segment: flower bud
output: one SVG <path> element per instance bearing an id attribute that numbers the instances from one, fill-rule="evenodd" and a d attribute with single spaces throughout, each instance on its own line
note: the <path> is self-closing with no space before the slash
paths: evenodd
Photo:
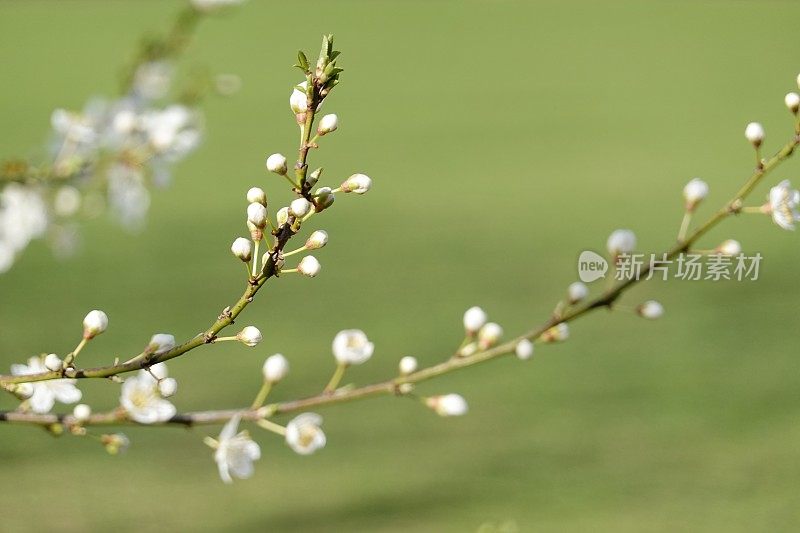
<path id="1" fill-rule="evenodd" d="M 284 207 L 277 211 L 276 217 L 278 226 L 282 226 L 288 222 L 289 212 L 289 207 Z"/>
<path id="2" fill-rule="evenodd" d="M 247 219 L 254 227 L 261 229 L 265 228 L 267 221 L 267 210 L 265 206 L 260 203 L 252 203 L 248 205 L 247 212 Z"/>
<path id="3" fill-rule="evenodd" d="M 287 172 L 287 161 L 286 157 L 278 153 L 276 153 L 269 156 L 266 161 L 266 168 L 271 172 L 281 175 L 285 175 Z"/>
<path id="4" fill-rule="evenodd" d="M 399 366 L 399 370 L 401 375 L 407 375 L 413 373 L 417 370 L 418 366 L 418 362 L 416 358 L 412 356 L 406 356 L 400 359 Z"/>
<path id="5" fill-rule="evenodd" d="M 171 350 L 175 347 L 176 343 L 175 337 L 170 334 L 159 333 L 152 336 L 146 350 L 148 353 L 159 355 L 167 352 Z"/>
<path id="6" fill-rule="evenodd" d="M 233 242 L 231 249 L 233 254 L 244 262 L 249 262 L 252 257 L 252 246 L 251 242 L 247 239 L 240 237 Z"/>
<path id="7" fill-rule="evenodd" d="M 372 187 L 372 180 L 367 175 L 361 174 L 353 174 L 339 186 L 343 192 L 348 193 L 352 192 L 358 194 L 364 194 Z"/>
<path id="8" fill-rule="evenodd" d="M 259 329 L 253 326 L 245 326 L 236 336 L 237 340 L 250 347 L 254 347 L 255 346 L 262 341 L 263 337 Z"/>
<path id="9" fill-rule="evenodd" d="M 305 244 L 305 248 L 308 250 L 312 250 L 321 248 L 325 246 L 328 241 L 328 235 L 326 231 L 322 230 L 316 230 L 310 235 Z"/>
<path id="10" fill-rule="evenodd" d="M 297 268 L 298 272 L 305 276 L 314 278 L 321 270 L 321 266 L 318 260 L 314 257 L 309 255 L 304 257 L 300 262 Z"/>
<path id="11" fill-rule="evenodd" d="M 466 414 L 468 410 L 468 406 L 466 401 L 461 395 L 455 394 L 448 394 L 446 395 L 430 397 L 426 399 L 426 405 L 433 410 L 439 415 L 444 417 L 449 416 L 460 416 Z"/>
<path id="12" fill-rule="evenodd" d="M 265 360 L 262 370 L 265 381 L 269 383 L 276 383 L 282 380 L 289 373 L 289 361 L 281 354 L 274 354 Z"/>
<path id="13" fill-rule="evenodd" d="M 568 286 L 567 294 L 569 303 L 573 305 L 581 301 L 587 297 L 588 293 L 588 288 L 584 283 L 580 282 L 574 282 Z"/>
<path id="14" fill-rule="evenodd" d="M 664 315 L 664 308 L 658 301 L 650 300 L 643 303 L 637 307 L 637 313 L 644 318 L 649 319 L 657 319 Z"/>
<path id="15" fill-rule="evenodd" d="M 305 182 L 309 188 L 315 186 L 320 178 L 323 171 L 323 168 L 318 168 L 309 174 L 306 178 Z"/>
<path id="16" fill-rule="evenodd" d="M 307 96 L 305 92 L 299 90 L 295 87 L 292 92 L 289 99 L 290 107 L 294 114 L 296 115 L 307 112 Z M 304 89 L 306 89 L 309 83 L 305 81 L 298 85 Z"/>
<path id="17" fill-rule="evenodd" d="M 785 103 L 790 112 L 797 115 L 800 110 L 800 94 L 795 92 L 791 92 L 785 95 Z"/>
<path id="18" fill-rule="evenodd" d="M 463 322 L 466 333 L 471 336 L 478 332 L 487 322 L 488 317 L 484 310 L 477 306 L 473 306 L 464 313 Z"/>
<path id="19" fill-rule="evenodd" d="M 267 205 L 267 199 L 266 194 L 263 189 L 257 187 L 253 187 L 248 190 L 246 197 L 249 203 L 257 203 L 261 204 L 266 207 Z"/>
<path id="20" fill-rule="evenodd" d="M 527 360 L 531 358 L 534 352 L 534 345 L 529 339 L 523 339 L 519 341 L 515 348 L 515 353 L 518 359 L 523 360 Z"/>
<path id="21" fill-rule="evenodd" d="M 478 332 L 478 339 L 479 347 L 484 350 L 496 344 L 499 339 L 503 335 L 503 331 L 502 327 L 495 323 L 491 322 L 484 325 Z"/>
<path id="22" fill-rule="evenodd" d="M 164 380 L 168 375 L 168 368 L 165 362 L 161 362 L 151 365 L 148 369 L 148 374 L 153 377 L 158 381 Z"/>
<path id="23" fill-rule="evenodd" d="M 338 128 L 338 116 L 335 114 L 327 114 L 321 118 L 318 128 L 318 135 L 323 136 L 334 131 Z"/>
<path id="24" fill-rule="evenodd" d="M 314 198 L 316 211 L 319 212 L 330 207 L 334 202 L 335 196 L 330 187 L 323 187 L 318 189 L 315 193 Z"/>
<path id="25" fill-rule="evenodd" d="M 90 406 L 86 404 L 79 404 L 74 407 L 73 412 L 73 416 L 79 423 L 83 423 L 89 420 L 91 415 L 92 411 Z"/>
<path id="26" fill-rule="evenodd" d="M 52 353 L 47 355 L 44 359 L 44 365 L 48 370 L 53 371 L 60 371 L 62 368 L 62 360 L 55 354 Z"/>
<path id="27" fill-rule="evenodd" d="M 167 378 L 161 379 L 158 383 L 158 388 L 160 395 L 164 398 L 168 398 L 174 395 L 177 391 L 178 385 L 177 381 L 173 378 Z"/>
<path id="28" fill-rule="evenodd" d="M 740 242 L 733 239 L 729 239 L 724 241 L 719 245 L 715 248 L 714 252 L 723 255 L 730 256 L 734 256 L 738 255 L 742 252 L 742 248 Z"/>
<path id="29" fill-rule="evenodd" d="M 540 338 L 542 342 L 549 343 L 568 340 L 569 335 L 569 328 L 567 323 L 563 322 L 550 328 L 543 333 Z"/>
<path id="30" fill-rule="evenodd" d="M 104 332 L 108 326 L 108 317 L 103 311 L 97 310 L 91 310 L 86 316 L 83 321 L 83 329 L 84 327 L 83 337 L 88 340 Z"/>
<path id="31" fill-rule="evenodd" d="M 692 212 L 699 203 L 706 197 L 709 191 L 709 188 L 706 182 L 698 178 L 694 178 L 687 183 L 683 190 L 684 198 L 686 202 L 686 210 Z"/>
<path id="32" fill-rule="evenodd" d="M 22 400 L 26 400 L 33 396 L 35 391 L 34 387 L 32 383 L 20 383 L 15 385 L 13 392 L 16 397 Z"/>
<path id="33" fill-rule="evenodd" d="M 755 122 L 751 122 L 746 126 L 745 133 L 746 138 L 754 147 L 758 148 L 761 144 L 765 136 L 765 131 L 763 127 L 760 123 Z"/>
<path id="34" fill-rule="evenodd" d="M 611 233 L 607 241 L 607 249 L 612 256 L 616 256 L 622 253 L 630 253 L 636 248 L 636 237 L 633 231 L 625 229 L 618 229 Z"/>
<path id="35" fill-rule="evenodd" d="M 312 205 L 309 201 L 304 198 L 297 198 L 290 203 L 289 209 L 289 213 L 297 218 L 302 218 L 308 214 L 311 211 Z"/>

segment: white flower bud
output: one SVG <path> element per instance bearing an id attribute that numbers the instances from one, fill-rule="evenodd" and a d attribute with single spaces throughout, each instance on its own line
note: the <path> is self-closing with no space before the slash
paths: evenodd
<path id="1" fill-rule="evenodd" d="M 683 190 L 684 198 L 686 202 L 686 209 L 689 211 L 693 211 L 698 204 L 704 199 L 705 199 L 709 191 L 709 188 L 706 182 L 698 178 L 694 178 L 687 183 Z"/>
<path id="2" fill-rule="evenodd" d="M 261 204 L 266 207 L 267 205 L 267 199 L 266 194 L 264 190 L 258 187 L 253 187 L 248 190 L 246 197 L 249 203 L 257 203 Z"/>
<path id="3" fill-rule="evenodd" d="M 734 256 L 739 255 L 742 251 L 742 247 L 738 240 L 729 239 L 724 241 L 719 245 L 718 245 L 714 251 L 717 253 L 728 256 Z"/>
<path id="4" fill-rule="evenodd" d="M 486 312 L 481 308 L 477 306 L 473 306 L 464 313 L 463 322 L 465 330 L 468 335 L 473 335 L 485 325 L 488 319 Z"/>
<path id="5" fill-rule="evenodd" d="M 63 217 L 70 217 L 76 214 L 80 208 L 82 200 L 81 193 L 77 188 L 70 186 L 63 186 L 58 189 L 55 195 L 53 202 L 53 207 L 56 214 Z"/>
<path id="6" fill-rule="evenodd" d="M 254 347 L 255 346 L 262 341 L 263 337 L 259 329 L 253 326 L 245 326 L 236 336 L 237 339 L 244 344 L 250 347 Z"/>
<path id="7" fill-rule="evenodd" d="M 174 336 L 170 334 L 159 333 L 152 336 L 147 348 L 150 353 L 158 355 L 165 353 L 173 349 L 176 344 L 176 340 Z"/>
<path id="8" fill-rule="evenodd" d="M 334 131 L 338 128 L 338 118 L 336 114 L 327 114 L 321 118 L 318 128 L 318 134 L 321 136 Z"/>
<path id="9" fill-rule="evenodd" d="M 658 302 L 653 300 L 649 300 L 641 304 L 637 309 L 637 313 L 644 318 L 651 319 L 657 319 L 664 315 L 664 309 L 662 305 Z"/>
<path id="10" fill-rule="evenodd" d="M 62 368 L 62 360 L 55 354 L 52 353 L 47 355 L 44 359 L 44 365 L 48 370 L 53 371 L 60 371 Z"/>
<path id="11" fill-rule="evenodd" d="M 445 395 L 431 397 L 426 399 L 426 405 L 435 411 L 439 416 L 460 416 L 466 414 L 468 410 L 468 406 L 466 401 L 461 395 L 455 394 L 449 394 Z"/>
<path id="12" fill-rule="evenodd" d="M 785 95 L 785 103 L 787 107 L 792 113 L 796 115 L 800 109 L 800 94 L 793 92 L 791 92 Z"/>
<path id="13" fill-rule="evenodd" d="M 416 358 L 412 356 L 406 356 L 400 359 L 399 366 L 399 370 L 401 375 L 407 375 L 413 373 L 417 370 L 418 366 L 418 362 Z"/>
<path id="14" fill-rule="evenodd" d="M 540 338 L 544 342 L 549 343 L 568 340 L 569 336 L 569 328 L 567 323 L 563 322 L 550 328 L 543 333 Z"/>
<path id="15" fill-rule="evenodd" d="M 86 316 L 83 321 L 84 332 L 82 336 L 86 339 L 90 339 L 104 332 L 108 326 L 108 317 L 103 311 L 97 310 L 91 310 Z"/>
<path id="16" fill-rule="evenodd" d="M 335 337 L 332 344 L 332 351 L 335 358 L 339 364 L 350 365 L 361 364 L 365 362 L 372 356 L 374 349 L 374 344 L 368 340 L 367 335 L 362 331 L 357 329 L 341 330 Z"/>
<path id="17" fill-rule="evenodd" d="M 160 395 L 164 398 L 168 398 L 174 395 L 177 391 L 178 385 L 177 381 L 173 378 L 163 378 L 158 383 L 158 387 Z"/>
<path id="18" fill-rule="evenodd" d="M 484 325 L 478 332 L 478 339 L 479 347 L 484 350 L 496 344 L 497 342 L 503 334 L 503 330 L 501 326 L 495 323 L 491 322 Z"/>
<path id="19" fill-rule="evenodd" d="M 260 203 L 252 203 L 248 205 L 247 212 L 247 221 L 257 228 L 262 229 L 266 226 L 267 220 L 267 210 L 265 206 Z"/>
<path id="20" fill-rule="evenodd" d="M 281 175 L 285 175 L 287 172 L 287 161 L 286 157 L 278 153 L 276 153 L 269 156 L 266 161 L 266 168 L 271 172 Z"/>
<path id="21" fill-rule="evenodd" d="M 281 354 L 274 354 L 265 360 L 262 370 L 265 381 L 271 383 L 276 383 L 282 380 L 289 373 L 289 361 Z"/>
<path id="22" fill-rule="evenodd" d="M 28 399 L 33 396 L 35 391 L 34 387 L 32 383 L 20 383 L 15 385 L 14 393 L 18 398 L 23 400 Z"/>
<path id="23" fill-rule="evenodd" d="M 300 262 L 296 270 L 303 275 L 309 277 L 314 277 L 321 271 L 321 266 L 318 260 L 314 257 L 309 255 L 304 257 Z"/>
<path id="24" fill-rule="evenodd" d="M 622 253 L 630 253 L 636 248 L 636 237 L 633 231 L 625 229 L 619 229 L 612 232 L 607 241 L 607 249 L 612 256 L 616 256 Z"/>
<path id="25" fill-rule="evenodd" d="M 323 210 L 329 207 L 333 204 L 335 200 L 335 196 L 330 187 L 324 187 L 317 189 L 314 196 L 315 198 L 315 205 L 318 212 Z"/>
<path id="26" fill-rule="evenodd" d="M 574 282 L 568 286 L 567 295 L 568 293 L 568 300 L 570 304 L 575 304 L 581 301 L 587 297 L 589 291 L 587 287 L 584 283 L 580 282 Z"/>
<path id="27" fill-rule="evenodd" d="M 372 180 L 367 175 L 361 174 L 353 174 L 339 186 L 343 192 L 348 193 L 352 192 L 358 194 L 364 194 L 372 187 Z"/>
<path id="28" fill-rule="evenodd" d="M 523 360 L 527 360 L 531 358 L 534 352 L 534 345 L 529 339 L 523 339 L 519 341 L 515 348 L 515 353 L 518 359 Z"/>
<path id="29" fill-rule="evenodd" d="M 307 187 L 312 187 L 317 184 L 318 181 L 321 176 L 323 169 L 319 168 L 310 173 L 306 178 L 305 183 L 309 186 Z"/>
<path id="30" fill-rule="evenodd" d="M 746 126 L 745 133 L 746 138 L 754 147 L 758 148 L 761 144 L 765 136 L 765 131 L 763 127 L 760 123 L 755 122 L 751 122 Z"/>
<path id="31" fill-rule="evenodd" d="M 310 235 L 305 244 L 305 248 L 309 250 L 319 249 L 323 247 L 327 244 L 328 240 L 328 235 L 326 231 L 322 230 L 316 230 Z"/>
<path id="32" fill-rule="evenodd" d="M 158 381 L 165 379 L 168 375 L 168 368 L 165 362 L 161 362 L 150 366 L 148 370 L 147 374 L 154 378 Z"/>
<path id="33" fill-rule="evenodd" d="M 289 100 L 291 110 L 297 115 L 307 111 L 307 97 L 306 93 L 295 88 L 294 87 Z M 308 83 L 306 80 L 298 85 L 306 90 Z"/>
<path id="34" fill-rule="evenodd" d="M 73 417 L 80 423 L 86 422 L 90 418 L 92 411 L 90 406 L 86 404 L 79 404 L 74 407 L 73 412 Z"/>
<path id="35" fill-rule="evenodd" d="M 240 237 L 233 242 L 231 249 L 233 254 L 244 262 L 249 262 L 252 257 L 252 245 L 250 240 Z"/>
<path id="36" fill-rule="evenodd" d="M 276 215 L 278 226 L 282 226 L 288 222 L 289 212 L 289 207 L 284 207 L 279 209 Z"/>
<path id="37" fill-rule="evenodd" d="M 302 218 L 308 214 L 311 211 L 312 205 L 309 201 L 304 198 L 297 198 L 290 203 L 289 209 L 289 213 L 297 218 Z"/>

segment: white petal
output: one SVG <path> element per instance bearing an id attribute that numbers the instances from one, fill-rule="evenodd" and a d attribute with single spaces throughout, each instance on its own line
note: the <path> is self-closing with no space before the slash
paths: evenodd
<path id="1" fill-rule="evenodd" d="M 75 403 L 81 400 L 82 396 L 81 392 L 74 384 L 67 380 L 55 380 L 48 383 L 47 384 L 55 398 L 62 403 L 68 404 Z"/>
<path id="2" fill-rule="evenodd" d="M 47 413 L 51 410 L 55 402 L 55 398 L 53 392 L 48 387 L 37 382 L 34 386 L 34 392 L 31 398 L 28 400 L 32 410 L 36 413 L 42 414 Z"/>

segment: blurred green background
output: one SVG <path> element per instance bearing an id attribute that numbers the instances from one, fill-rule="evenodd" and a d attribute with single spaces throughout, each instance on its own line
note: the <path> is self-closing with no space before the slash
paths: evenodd
<path id="1" fill-rule="evenodd" d="M 264 186 L 275 203 L 289 198 L 280 179 L 262 170 L 265 154 L 294 151 L 296 136 L 286 99 L 298 76 L 290 66 L 300 46 L 315 54 L 321 33 L 334 31 L 346 73 L 324 111 L 339 113 L 341 126 L 312 157 L 330 179 L 361 170 L 374 178 L 375 188 L 365 197 L 340 197 L 335 208 L 311 225 L 329 230 L 332 243 L 318 254 L 324 272 L 315 280 L 287 277 L 270 285 L 239 322 L 261 326 L 266 340 L 254 350 L 231 344 L 201 349 L 169 365 L 181 385 L 176 401 L 180 410 L 244 406 L 259 387 L 262 360 L 275 351 L 289 356 L 293 374 L 275 391 L 276 400 L 315 393 L 333 370 L 330 342 L 337 330 L 353 326 L 365 330 L 378 347 L 372 361 L 348 374 L 358 384 L 391 376 L 401 355 L 414 354 L 426 365 L 442 360 L 460 340 L 462 311 L 480 304 L 511 333 L 541 322 L 574 277 L 579 250 L 602 248 L 609 231 L 621 226 L 636 229 L 643 250 L 659 250 L 674 239 L 681 212 L 680 188 L 695 175 L 711 184 L 710 204 L 721 205 L 750 172 L 753 156 L 741 133 L 748 120 L 764 122 L 769 152 L 790 136 L 791 122 L 782 101 L 800 68 L 797 50 L 798 3 L 790 2 L 397 1 L 249 2 L 240 11 L 203 23 L 187 62 L 241 75 L 245 86 L 234 98 L 207 101 L 207 137 L 203 148 L 178 167 L 174 186 L 156 195 L 146 230 L 132 237 L 101 218 L 85 225 L 85 251 L 74 260 L 55 262 L 42 242 L 33 244 L 13 270 L 0 278 L 0 362 L 3 368 L 40 351 L 68 352 L 78 338 L 81 318 L 93 307 L 108 312 L 111 328 L 80 357 L 84 364 L 104 364 L 137 351 L 155 331 L 192 337 L 240 294 L 243 273 L 227 250 L 233 237 L 243 233 L 243 194 L 250 185 Z M 275 436 L 253 429 L 264 453 L 253 479 L 223 486 L 202 437 L 219 429 L 124 429 L 134 443 L 126 456 L 110 457 L 92 439 L 52 438 L 37 428 L 0 426 L 2 531 L 156 530 L 357 531 L 789 531 L 800 521 L 800 367 L 796 354 L 798 237 L 755 217 L 730 221 L 707 238 L 708 248 L 731 236 L 764 255 L 761 280 L 750 283 L 649 283 L 623 298 L 630 305 L 655 297 L 668 309 L 663 321 L 647 322 L 630 314 L 601 312 L 575 323 L 569 343 L 540 348 L 529 363 L 510 358 L 422 385 L 421 393 L 461 392 L 471 404 L 468 417 L 441 420 L 414 402 L 389 397 L 323 410 L 329 446 L 312 457 L 297 457 Z M 114 94 L 120 69 L 144 31 L 164 28 L 181 3 L 157 1 L 6 1 L 0 2 L 0 155 L 25 154 L 42 143 L 53 107 L 78 108 L 92 94 Z M 83 383 L 85 399 L 97 408 L 114 406 L 119 387 L 109 382 Z M 790 161 L 768 181 L 798 176 L 798 162 Z"/>

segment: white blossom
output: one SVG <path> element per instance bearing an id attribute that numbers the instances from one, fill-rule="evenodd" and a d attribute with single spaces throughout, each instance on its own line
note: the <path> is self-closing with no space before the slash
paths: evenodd
<path id="1" fill-rule="evenodd" d="M 346 180 L 340 186 L 341 191 L 347 193 L 364 194 L 369 191 L 372 185 L 372 180 L 367 175 L 361 174 L 353 174 Z"/>
<path id="2" fill-rule="evenodd" d="M 416 358 L 412 356 L 404 356 L 399 363 L 399 370 L 402 375 L 407 375 L 413 373 L 417 370 L 418 366 L 418 362 Z"/>
<path id="3" fill-rule="evenodd" d="M 335 337 L 332 344 L 333 355 L 340 364 L 352 365 L 365 363 L 372 356 L 374 349 L 374 344 L 368 340 L 367 336 L 363 331 L 356 329 L 347 329 L 339 332 Z"/>
<path id="4" fill-rule="evenodd" d="M 317 259 L 313 256 L 308 255 L 302 258 L 296 270 L 301 274 L 308 277 L 315 277 L 319 273 L 321 269 L 321 265 Z"/>
<path id="5" fill-rule="evenodd" d="M 630 253 L 635 249 L 637 241 L 633 231 L 625 229 L 619 229 L 612 232 L 607 241 L 607 249 L 612 256 L 616 256 L 623 253 Z"/>
<path id="6" fill-rule="evenodd" d="M 521 360 L 527 360 L 531 358 L 534 352 L 534 344 L 530 340 L 526 339 L 521 339 L 517 344 L 515 348 L 515 353 L 517 357 Z"/>
<path id="7" fill-rule="evenodd" d="M 279 353 L 269 356 L 265 361 L 262 370 L 265 381 L 272 383 L 276 383 L 282 380 L 289 373 L 289 363 L 285 356 Z"/>
<path id="8" fill-rule="evenodd" d="M 132 420 L 142 424 L 151 424 L 167 421 L 176 414 L 176 409 L 172 403 L 162 397 L 157 381 L 147 370 L 140 370 L 135 376 L 127 378 L 122 385 L 120 401 L 121 406 Z"/>
<path id="9" fill-rule="evenodd" d="M 308 455 L 324 447 L 326 443 L 326 436 L 321 428 L 322 418 L 320 415 L 313 413 L 303 413 L 290 421 L 287 425 L 285 439 L 287 444 L 297 453 L 303 455 Z"/>
<path id="10" fill-rule="evenodd" d="M 800 213 L 797 208 L 800 203 L 800 191 L 793 189 L 789 180 L 784 180 L 770 190 L 768 198 L 768 211 L 777 225 L 786 230 L 795 230 L 795 221 L 800 221 Z"/>
<path id="11" fill-rule="evenodd" d="M 638 314 L 644 318 L 650 319 L 652 320 L 660 318 L 664 313 L 664 309 L 662 305 L 658 302 L 653 300 L 649 300 L 641 304 L 637 309 Z"/>
<path id="12" fill-rule="evenodd" d="M 163 398 L 167 398 L 175 395 L 177 391 L 178 385 L 177 380 L 168 377 L 158 381 L 158 388 L 159 392 Z"/>
<path id="13" fill-rule="evenodd" d="M 335 114 L 327 114 L 321 118 L 318 128 L 318 132 L 321 136 L 334 131 L 338 128 L 338 116 Z"/>
<path id="14" fill-rule="evenodd" d="M 578 281 L 579 282 L 574 282 L 568 286 L 567 294 L 568 298 L 570 304 L 575 304 L 581 301 L 587 297 L 589 291 L 587 286 L 583 283 Z"/>
<path id="15" fill-rule="evenodd" d="M 473 306 L 464 313 L 463 320 L 464 327 L 467 334 L 472 335 L 478 331 L 486 324 L 488 317 L 485 311 L 481 308 L 477 306 Z"/>
<path id="16" fill-rule="evenodd" d="M 765 131 L 763 127 L 760 123 L 754 122 L 750 122 L 746 127 L 745 132 L 745 136 L 748 141 L 756 147 L 760 146 L 765 136 Z"/>
<path id="17" fill-rule="evenodd" d="M 82 395 L 80 390 L 75 386 L 76 380 L 72 379 L 57 379 L 44 381 L 30 382 L 33 390 L 28 402 L 32 411 L 41 414 L 48 413 L 53 407 L 56 401 L 66 404 L 71 404 L 80 401 Z M 11 364 L 11 373 L 16 376 L 22 376 L 43 373 L 48 371 L 40 357 L 30 357 L 27 365 L 21 364 Z"/>
<path id="18" fill-rule="evenodd" d="M 266 226 L 268 213 L 266 207 L 260 203 L 249 203 L 247 210 L 247 220 L 254 226 L 262 230 Z"/>
<path id="19" fill-rule="evenodd" d="M 84 334 L 84 338 L 90 339 L 104 332 L 108 326 L 108 317 L 102 310 L 91 310 L 86 316 L 83 321 Z"/>
<path id="20" fill-rule="evenodd" d="M 53 371 L 60 371 L 63 365 L 62 361 L 56 354 L 52 353 L 45 356 L 44 361 L 44 365 L 48 370 Z"/>
<path id="21" fill-rule="evenodd" d="M 448 395 L 435 396 L 427 398 L 426 401 L 427 406 L 435 411 L 439 415 L 444 417 L 451 416 L 462 416 L 468 412 L 468 405 L 465 399 L 460 394 L 446 394 Z"/>
<path id="22" fill-rule="evenodd" d="M 245 238 L 240 237 L 236 238 L 231 246 L 231 251 L 233 255 L 237 257 L 244 262 L 249 262 L 252 257 L 252 246 L 251 241 Z"/>
<path id="23" fill-rule="evenodd" d="M 244 479 L 251 477 L 254 472 L 253 462 L 261 458 L 261 451 L 259 445 L 250 438 L 249 433 L 245 431 L 237 432 L 241 416 L 237 414 L 225 424 L 215 444 L 214 460 L 217 464 L 222 481 L 229 484 L 233 482 L 233 477 Z"/>
<path id="24" fill-rule="evenodd" d="M 253 326 L 245 326 L 236 336 L 237 339 L 244 344 L 250 347 L 254 347 L 255 346 L 262 341 L 263 337 L 259 329 Z"/>
<path id="25" fill-rule="evenodd" d="M 269 156 L 266 161 L 266 168 L 271 172 L 281 175 L 285 175 L 287 172 L 287 161 L 286 157 L 278 153 L 276 153 Z"/>

